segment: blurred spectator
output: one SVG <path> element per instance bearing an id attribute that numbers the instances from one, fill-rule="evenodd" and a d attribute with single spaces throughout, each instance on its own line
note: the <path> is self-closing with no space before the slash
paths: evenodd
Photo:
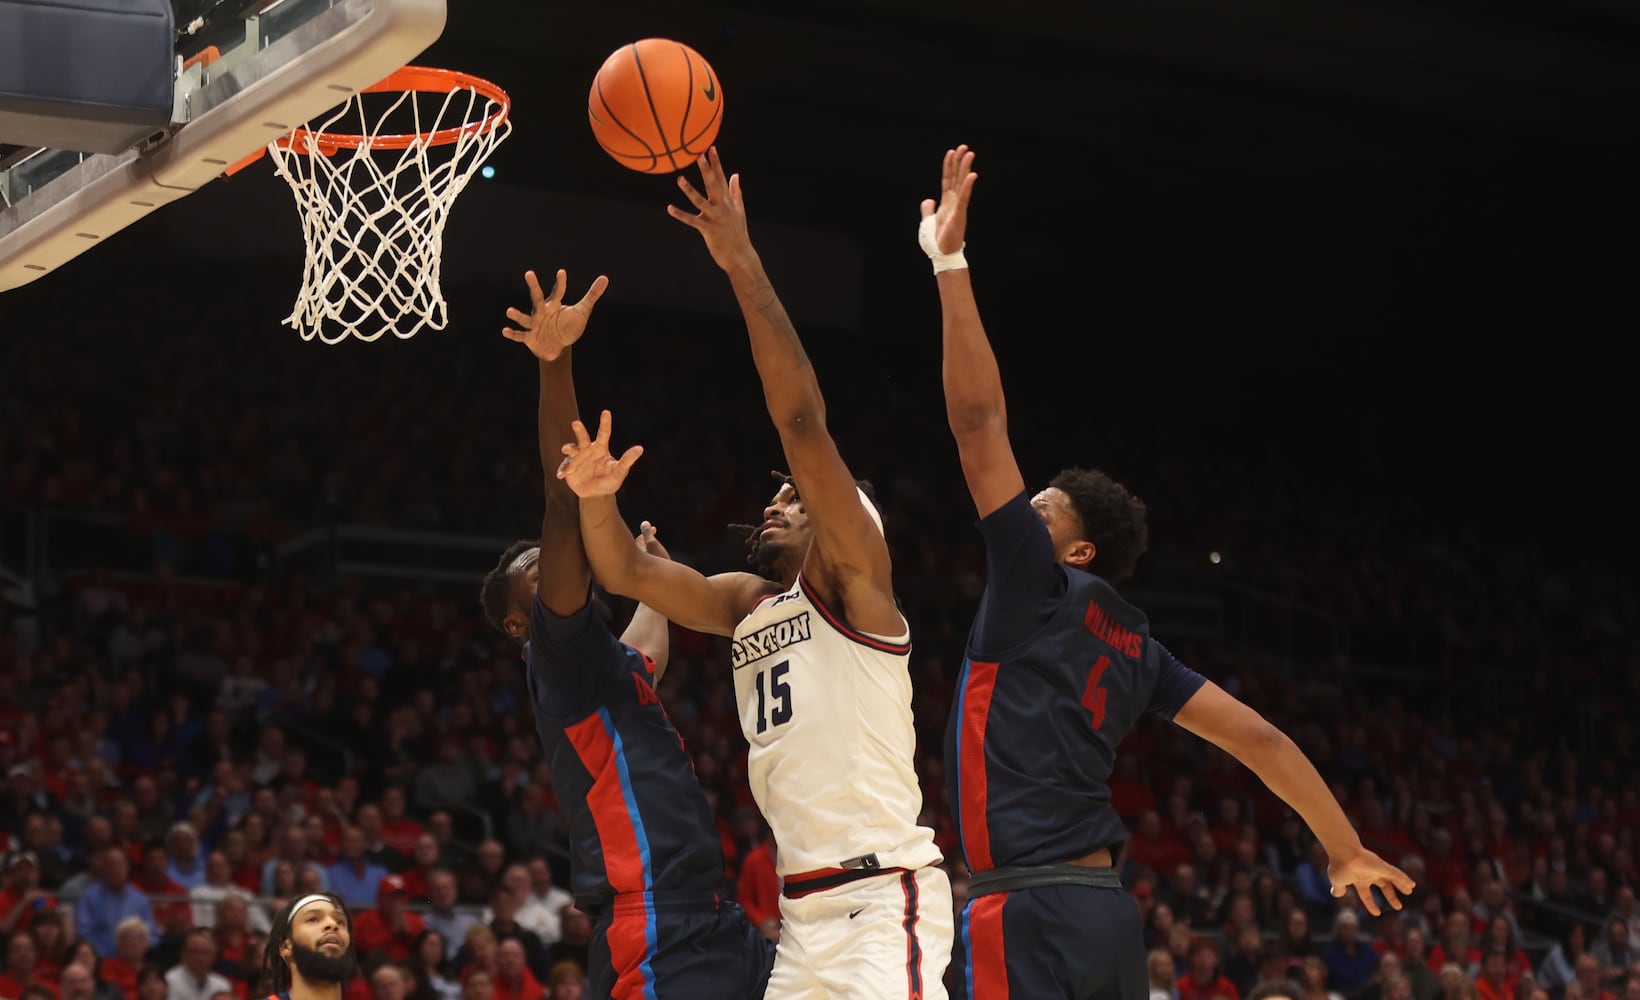
<path id="1" fill-rule="evenodd" d="M 37 976 L 45 982 L 57 983 L 68 958 L 70 943 L 63 911 L 52 909 L 40 914 L 35 920 L 29 933 L 35 942 L 37 955 L 35 968 Z"/>
<path id="2" fill-rule="evenodd" d="M 166 845 L 169 862 L 166 873 L 170 880 L 184 889 L 184 894 L 205 883 L 204 861 L 201 857 L 198 832 L 187 822 L 178 822 L 171 827 L 166 838 Z"/>
<path id="3" fill-rule="evenodd" d="M 436 840 L 431 833 L 423 833 L 418 839 L 408 865 L 397 873 L 405 880 L 408 893 L 413 901 L 419 903 L 429 899 L 428 878 L 439 866 L 440 851 Z"/>
<path id="4" fill-rule="evenodd" d="M 426 927 L 421 917 L 407 909 L 408 898 L 402 878 L 391 875 L 381 880 L 377 889 L 375 907 L 360 914 L 354 922 L 353 935 L 354 947 L 361 957 L 384 955 L 396 962 L 406 961 L 412 955 L 416 938 Z"/>
<path id="5" fill-rule="evenodd" d="M 328 874 L 325 869 L 317 864 L 314 856 L 316 845 L 310 844 L 307 832 L 301 824 L 293 822 L 282 827 L 278 836 L 278 852 L 264 864 L 261 877 L 261 896 L 282 895 L 275 890 L 275 870 L 282 861 L 291 865 L 293 877 L 299 881 L 304 869 L 312 869 L 317 875 L 321 891 L 328 891 Z"/>
<path id="6" fill-rule="evenodd" d="M 449 976 L 450 960 L 454 953 L 447 938 L 429 922 L 425 930 L 418 936 L 413 948 L 413 954 L 409 962 L 419 983 L 429 990 L 434 1000 L 459 1000 L 462 990 L 459 982 Z"/>
<path id="7" fill-rule="evenodd" d="M 357 812 L 358 827 L 364 834 L 366 845 L 366 860 L 387 870 L 391 873 L 399 871 L 405 864 L 405 856 L 386 842 L 383 825 L 383 815 L 381 809 L 373 804 L 365 804 L 360 806 Z"/>
<path id="8" fill-rule="evenodd" d="M 1172 957 L 1165 949 L 1154 949 L 1147 953 L 1147 971 L 1149 983 L 1149 1000 L 1180 1000 L 1177 985 L 1178 978 Z"/>
<path id="9" fill-rule="evenodd" d="M 406 815 L 407 804 L 404 791 L 397 786 L 390 785 L 382 791 L 380 799 L 382 843 L 400 854 L 400 864 L 392 870 L 400 870 L 414 850 L 417 839 L 424 831 L 421 825 Z"/>
<path id="10" fill-rule="evenodd" d="M 39 862 L 33 851 L 18 849 L 5 858 L 5 888 L 0 891 L 0 935 L 30 930 L 37 915 L 47 909 L 56 909 L 57 903 L 53 897 L 39 888 Z"/>
<path id="11" fill-rule="evenodd" d="M 99 975 L 102 981 L 117 987 L 128 999 L 135 996 L 138 978 L 145 964 L 150 947 L 155 943 L 150 927 L 138 917 L 126 917 L 115 928 L 115 946 L 114 953 L 102 959 L 99 968 Z"/>
<path id="12" fill-rule="evenodd" d="M 187 890 L 170 879 L 168 874 L 169 860 L 164 845 L 154 841 L 143 850 L 141 865 L 131 879 L 131 883 L 148 898 L 154 920 L 162 934 L 173 934 L 193 926 L 191 905 L 184 901 L 188 896 Z"/>
<path id="13" fill-rule="evenodd" d="M 561 912 L 562 936 L 558 942 L 549 948 L 551 966 L 563 961 L 572 961 L 583 970 L 588 968 L 588 950 L 594 923 L 589 914 L 570 903 Z"/>
<path id="14" fill-rule="evenodd" d="M 490 929 L 495 933 L 498 943 L 503 943 L 509 940 L 517 941 L 523 947 L 527 964 L 538 981 L 546 978 L 550 963 L 547 947 L 535 933 L 519 924 L 516 918 L 518 907 L 518 896 L 511 887 L 503 883 L 492 895 L 491 906 L 486 912 Z"/>
<path id="15" fill-rule="evenodd" d="M 1327 988 L 1328 971 L 1324 961 L 1318 955 L 1311 955 L 1304 958 L 1298 968 L 1301 993 L 1300 1000 L 1344 1000 L 1342 994 Z"/>
<path id="16" fill-rule="evenodd" d="M 487 903 L 496 888 L 501 882 L 505 864 L 505 849 L 498 840 L 487 839 L 479 845 L 474 862 L 465 868 L 461 876 L 460 887 L 462 901 L 479 904 Z"/>
<path id="17" fill-rule="evenodd" d="M 327 880 L 331 891 L 337 894 L 351 907 L 368 907 L 375 898 L 379 887 L 390 873 L 386 869 L 367 861 L 365 835 L 357 826 L 349 826 L 342 833 L 341 858 L 328 869 Z"/>
<path id="18" fill-rule="evenodd" d="M 1328 988 L 1345 996 L 1353 996 L 1368 984 L 1377 966 L 1379 957 L 1372 943 L 1361 940 L 1359 918 L 1353 910 L 1346 909 L 1339 912 L 1334 922 L 1333 939 L 1323 951 L 1321 956 L 1328 970 Z"/>
<path id="19" fill-rule="evenodd" d="M 529 967 L 524 944 L 516 938 L 500 939 L 497 948 L 497 972 L 494 979 L 495 997 L 499 1000 L 543 1000 L 545 991 Z"/>
<path id="20" fill-rule="evenodd" d="M 482 968 L 474 968 L 462 981 L 461 1000 L 494 1000 L 493 977 L 491 972 Z"/>
<path id="21" fill-rule="evenodd" d="M 469 931 L 480 924 L 478 918 L 469 912 L 456 910 L 457 895 L 456 882 L 453 873 L 440 869 L 434 871 L 428 878 L 430 906 L 424 917 L 425 926 L 441 935 L 447 946 L 447 959 L 454 960 L 456 954 L 467 940 Z"/>
<path id="22" fill-rule="evenodd" d="M 209 929 L 213 936 L 217 951 L 217 971 L 229 979 L 237 979 L 246 956 L 250 950 L 254 934 L 265 934 L 267 931 L 254 931 L 250 922 L 252 912 L 260 912 L 260 907 L 251 908 L 242 896 L 228 895 L 216 904 L 215 925 Z"/>
<path id="23" fill-rule="evenodd" d="M 100 954 L 111 954 L 115 949 L 115 928 L 128 918 L 135 918 L 145 925 L 151 935 L 158 936 L 158 930 L 153 912 L 144 894 L 128 885 L 129 867 L 126 852 L 118 847 L 107 847 L 97 855 L 94 875 L 98 880 L 83 892 L 76 905 L 74 920 L 77 933 L 92 944 Z"/>
<path id="24" fill-rule="evenodd" d="M 1223 964 L 1223 974 L 1235 986 L 1239 996 L 1246 997 L 1262 978 L 1263 942 L 1258 926 L 1246 926 L 1237 932 L 1231 942 L 1232 948 Z"/>
<path id="25" fill-rule="evenodd" d="M 205 881 L 188 892 L 193 904 L 193 926 L 209 928 L 217 925 L 221 904 L 227 897 L 233 896 L 248 904 L 255 898 L 253 894 L 231 880 L 231 866 L 226 853 L 215 851 L 206 857 L 204 868 Z M 248 909 L 248 927 L 258 933 L 267 933 L 271 928 L 269 917 L 261 905 L 250 905 Z"/>
<path id="26" fill-rule="evenodd" d="M 548 1000 L 583 1000 L 586 978 L 584 970 L 570 962 L 560 962 L 550 970 L 548 988 Z"/>
<path id="27" fill-rule="evenodd" d="M 1626 977 L 1629 966 L 1640 960 L 1640 950 L 1632 945 L 1628 923 L 1622 917 L 1613 917 L 1606 922 L 1606 936 L 1589 950 L 1606 971 L 1606 983 L 1618 988 Z"/>
<path id="28" fill-rule="evenodd" d="M 210 1000 L 217 992 L 232 992 L 232 985 L 228 979 L 213 970 L 218 958 L 217 942 L 209 931 L 197 929 L 187 934 L 182 950 L 180 963 L 165 974 L 164 980 L 167 987 L 169 1000 Z"/>
<path id="29" fill-rule="evenodd" d="M 405 1000 L 407 993 L 405 977 L 398 966 L 392 962 L 385 962 L 376 966 L 368 977 L 371 1000 Z"/>
<path id="30" fill-rule="evenodd" d="M 737 893 L 738 901 L 753 924 L 772 940 L 778 940 L 780 921 L 779 899 L 780 895 L 780 881 L 776 873 L 773 838 L 765 835 L 743 858 L 737 881 Z"/>
<path id="31" fill-rule="evenodd" d="M 1220 970 L 1220 960 L 1217 945 L 1209 939 L 1196 944 L 1191 951 L 1190 970 L 1177 980 L 1178 1000 L 1209 1000 L 1221 996 L 1231 1000 L 1240 1000 L 1240 993 L 1235 986 Z"/>
<path id="32" fill-rule="evenodd" d="M 561 914 L 563 907 L 573 902 L 572 896 L 565 890 L 555 884 L 552 868 L 545 858 L 535 857 L 527 863 L 528 888 L 524 905 L 518 913 L 518 921 L 535 931 L 549 947 L 561 938 Z"/>
<path id="33" fill-rule="evenodd" d="M 50 982 L 41 978 L 37 964 L 38 956 L 34 939 L 29 933 L 15 933 L 7 941 L 4 956 L 4 966 L 0 973 L 0 997 L 19 997 L 24 989 L 37 983 L 49 986 Z"/>
<path id="34" fill-rule="evenodd" d="M 144 965 L 138 976 L 134 1000 L 167 1000 L 178 995 L 170 992 L 167 979 L 154 965 Z"/>

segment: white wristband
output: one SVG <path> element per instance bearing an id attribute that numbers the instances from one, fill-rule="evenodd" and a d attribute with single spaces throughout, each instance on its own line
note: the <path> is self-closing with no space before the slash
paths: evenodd
<path id="1" fill-rule="evenodd" d="M 935 237 L 935 216 L 929 215 L 921 220 L 918 229 L 918 243 L 932 262 L 935 275 L 947 270 L 964 269 L 968 267 L 962 248 L 952 253 L 942 253 L 938 248 Z"/>

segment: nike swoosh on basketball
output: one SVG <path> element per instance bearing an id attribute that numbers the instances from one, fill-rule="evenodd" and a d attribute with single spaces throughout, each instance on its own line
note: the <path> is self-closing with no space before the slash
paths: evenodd
<path id="1" fill-rule="evenodd" d="M 707 75 L 707 82 L 703 85 L 702 90 L 705 97 L 708 101 L 715 100 L 716 91 L 715 82 L 709 72 Z"/>
<path id="2" fill-rule="evenodd" d="M 862 907 L 848 914 L 849 918 L 853 919 L 859 915 L 866 907 Z"/>

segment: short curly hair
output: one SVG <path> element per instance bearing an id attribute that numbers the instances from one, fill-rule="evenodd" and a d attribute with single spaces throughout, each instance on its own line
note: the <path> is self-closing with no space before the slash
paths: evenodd
<path id="1" fill-rule="evenodd" d="M 1114 479 L 1099 470 L 1072 468 L 1063 471 L 1051 481 L 1050 486 L 1064 491 L 1081 523 L 1083 537 L 1094 544 L 1097 553 L 1085 569 L 1112 583 L 1121 582 L 1134 574 L 1139 560 L 1148 547 L 1147 509 L 1143 501 Z"/>
<path id="2" fill-rule="evenodd" d="M 525 552 L 537 546 L 538 542 L 526 539 L 517 541 L 502 552 L 495 567 L 484 576 L 480 592 L 480 603 L 486 620 L 496 631 L 506 634 L 504 623 L 509 609 L 511 577 L 509 571 L 515 561 Z"/>

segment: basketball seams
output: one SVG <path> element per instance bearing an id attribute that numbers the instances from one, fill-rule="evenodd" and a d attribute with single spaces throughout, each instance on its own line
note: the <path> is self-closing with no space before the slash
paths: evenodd
<path id="1" fill-rule="evenodd" d="M 658 156 L 646 141 L 620 121 L 614 112 L 603 92 L 601 72 L 594 82 L 594 88 L 611 122 L 639 143 L 647 152 L 652 161 L 658 162 Z M 636 158 L 644 154 L 616 154 L 605 145 L 605 150 L 613 155 L 619 155 L 629 158 Z"/>
<path id="2" fill-rule="evenodd" d="M 623 166 L 639 172 L 658 174 L 679 171 L 696 162 L 715 137 L 723 120 L 722 100 L 712 65 L 686 44 L 669 38 L 631 42 L 614 51 L 595 75 L 587 107 L 595 138 L 604 151 Z M 692 120 L 695 113 L 694 88 L 700 85 L 708 116 L 702 124 Z M 644 116 L 643 104 L 647 104 L 657 142 L 648 141 L 637 129 Z M 684 60 L 682 75 L 669 59 L 674 49 Z M 668 123 L 676 123 L 676 134 L 667 134 Z M 622 136 L 632 139 L 633 145 L 627 147 Z M 620 114 L 615 111 L 616 100 L 621 104 Z M 666 115 L 661 114 L 661 104 L 666 104 Z"/>
<path id="3" fill-rule="evenodd" d="M 665 130 L 655 105 L 653 97 L 649 89 L 648 80 L 644 70 L 637 42 L 631 44 L 632 57 L 642 83 L 645 97 L 652 114 L 658 136 L 665 138 Z M 674 171 L 680 169 L 671 151 L 667 150 L 664 155 L 671 161 Z"/>
<path id="4" fill-rule="evenodd" d="M 693 61 L 690 57 L 690 49 L 678 42 L 678 48 L 683 58 L 687 74 L 686 83 L 686 100 L 685 107 L 679 121 L 679 133 L 678 137 L 681 148 L 687 151 L 688 143 L 685 138 L 684 133 L 688 126 L 689 115 L 692 108 L 694 87 L 693 78 Z"/>

